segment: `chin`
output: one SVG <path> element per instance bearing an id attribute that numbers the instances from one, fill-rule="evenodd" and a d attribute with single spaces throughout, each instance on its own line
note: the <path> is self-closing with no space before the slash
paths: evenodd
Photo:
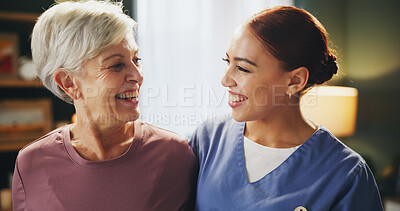
<path id="1" fill-rule="evenodd" d="M 139 119 L 140 113 L 138 113 L 134 115 L 130 115 L 125 118 L 125 122 L 130 122 L 135 121 Z"/>
<path id="2" fill-rule="evenodd" d="M 244 112 L 232 111 L 232 116 L 235 121 L 240 122 L 247 122 L 259 120 L 263 119 L 265 113 L 263 112 L 256 112 L 253 110 L 252 112 L 248 111 L 249 112 Z"/>
<path id="3" fill-rule="evenodd" d="M 235 121 L 240 122 L 244 122 L 248 120 L 241 114 L 233 111 L 232 111 L 232 116 Z"/>

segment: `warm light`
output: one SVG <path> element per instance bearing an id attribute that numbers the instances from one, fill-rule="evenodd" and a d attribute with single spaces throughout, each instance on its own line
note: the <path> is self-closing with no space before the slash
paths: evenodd
<path id="1" fill-rule="evenodd" d="M 301 99 L 301 109 L 304 116 L 316 123 L 324 126 L 336 136 L 339 137 L 352 136 L 355 132 L 357 109 L 357 102 L 358 92 L 355 88 L 335 86 L 321 86 L 319 87 L 315 87 L 308 91 Z"/>
<path id="2" fill-rule="evenodd" d="M 74 113 L 71 119 L 72 124 L 73 123 L 76 123 L 77 120 L 76 113 Z"/>

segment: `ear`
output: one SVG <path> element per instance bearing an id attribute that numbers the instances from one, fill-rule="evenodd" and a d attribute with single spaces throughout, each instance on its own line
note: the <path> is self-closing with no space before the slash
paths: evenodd
<path id="1" fill-rule="evenodd" d="M 62 69 L 57 69 L 54 74 L 54 77 L 55 81 L 62 90 L 69 96 L 74 100 L 75 100 L 79 99 L 81 95 L 79 90 L 78 88 L 78 84 L 74 76 Z"/>
<path id="2" fill-rule="evenodd" d="M 300 67 L 290 72 L 289 73 L 289 83 L 287 91 L 286 89 L 286 94 L 291 95 L 298 93 L 303 90 L 306 85 L 308 81 L 309 73 L 308 69 L 305 67 Z"/>

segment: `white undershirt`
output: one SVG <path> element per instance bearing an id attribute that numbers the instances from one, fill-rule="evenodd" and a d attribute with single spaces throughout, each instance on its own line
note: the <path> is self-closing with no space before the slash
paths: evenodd
<path id="1" fill-rule="evenodd" d="M 244 137 L 244 149 L 245 161 L 247 173 L 248 178 L 250 183 L 257 181 L 272 171 L 285 161 L 293 152 L 301 146 L 301 145 L 291 148 L 273 148 L 264 146 L 259 144 L 252 141 L 246 137 Z"/>

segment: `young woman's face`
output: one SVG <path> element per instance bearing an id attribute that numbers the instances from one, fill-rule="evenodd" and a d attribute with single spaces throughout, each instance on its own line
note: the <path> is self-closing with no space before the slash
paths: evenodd
<path id="1" fill-rule="evenodd" d="M 266 119 L 275 114 L 284 107 L 284 102 L 287 98 L 285 92 L 289 83 L 288 77 L 286 75 L 287 72 L 281 68 L 279 61 L 269 53 L 257 38 L 245 26 L 237 29 L 233 36 L 224 60 L 227 62 L 227 69 L 221 81 L 222 85 L 228 88 L 229 94 L 229 104 L 232 108 L 232 115 L 235 120 L 240 121 L 250 121 L 262 119 Z"/>
<path id="2" fill-rule="evenodd" d="M 89 60 L 84 64 L 83 69 L 84 74 L 80 77 L 80 90 L 82 94 L 84 109 L 88 116 L 95 120 L 106 121 L 111 124 L 136 120 L 139 116 L 138 104 L 139 94 L 139 90 L 143 81 L 143 75 L 138 54 L 138 48 L 136 43 L 131 50 L 124 41 L 106 49 L 94 58 Z"/>

